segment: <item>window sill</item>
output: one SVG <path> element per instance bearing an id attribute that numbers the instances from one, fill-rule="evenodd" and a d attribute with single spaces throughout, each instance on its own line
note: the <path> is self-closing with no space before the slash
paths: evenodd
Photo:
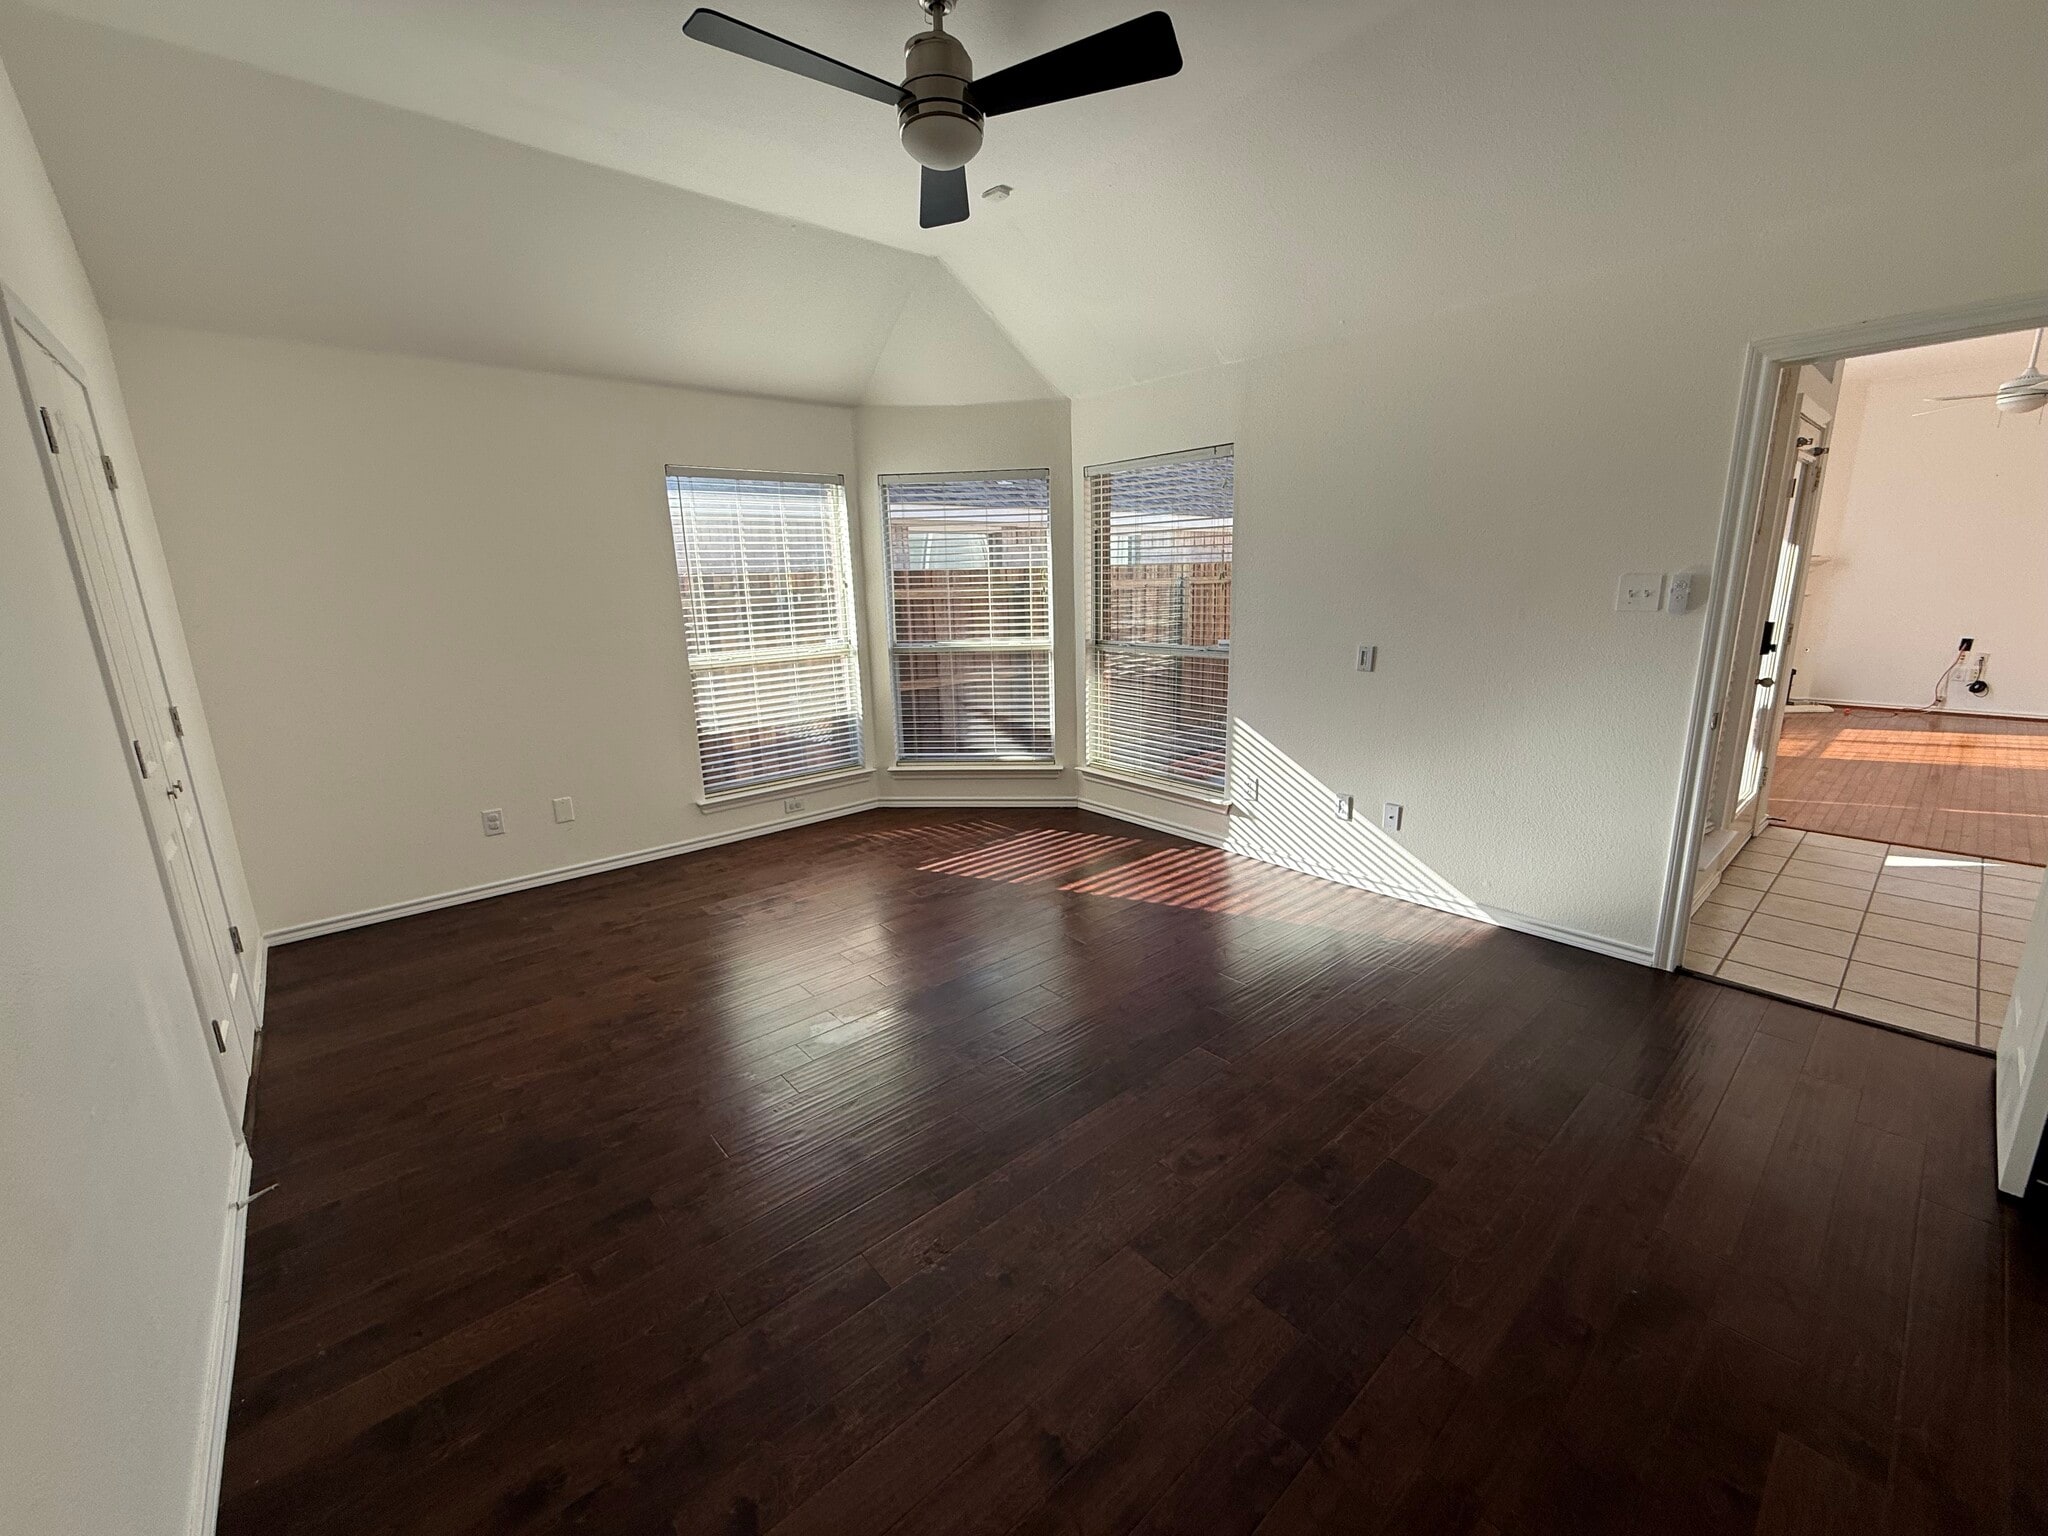
<path id="1" fill-rule="evenodd" d="M 873 770 L 863 767 L 750 787 L 713 796 L 698 797 L 695 802 L 700 811 L 708 813 L 803 792 L 873 778 Z"/>
<path id="2" fill-rule="evenodd" d="M 1110 768 L 1088 765 L 1079 769 L 1084 778 L 1142 792 L 1228 815 L 1233 809 L 1233 804 L 1226 793 L 1212 793 L 1193 786 Z"/>
<path id="3" fill-rule="evenodd" d="M 968 774 L 981 775 L 1033 775 L 1056 776 L 1067 771 L 1065 765 L 1040 759 L 998 760 L 975 759 L 955 762 L 896 762 L 885 771 L 893 776 L 919 776 Z"/>

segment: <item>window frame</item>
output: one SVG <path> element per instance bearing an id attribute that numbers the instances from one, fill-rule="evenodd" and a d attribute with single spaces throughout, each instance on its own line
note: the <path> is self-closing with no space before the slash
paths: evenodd
<path id="1" fill-rule="evenodd" d="M 1060 770 L 1057 702 L 1058 688 L 1055 555 L 1053 544 L 1053 477 L 1050 468 L 922 472 L 878 475 L 876 483 L 880 529 L 893 746 L 892 773 L 955 772 L 1040 772 Z M 1015 481 L 1042 480 L 1046 487 L 1045 537 L 1046 621 L 1044 639 L 994 644 L 977 640 L 900 643 L 898 639 L 896 588 L 888 493 L 890 486 Z M 1048 746 L 1046 754 L 999 757 L 906 757 L 903 707 L 897 657 L 910 654 L 1043 654 L 1046 658 L 1046 730 Z"/>
<path id="2" fill-rule="evenodd" d="M 817 485 L 836 491 L 837 603 L 845 644 L 799 650 L 775 658 L 784 661 L 845 657 L 850 695 L 856 712 L 853 736 L 856 748 L 853 761 L 822 768 L 811 768 L 713 790 L 706 781 L 699 682 L 702 674 L 764 663 L 739 659 L 704 663 L 690 640 L 692 619 L 690 599 L 678 589 L 678 616 L 682 624 L 685 667 L 690 689 L 689 712 L 697 762 L 698 806 L 706 811 L 770 796 L 792 787 L 851 781 L 871 774 L 859 602 L 860 577 L 853 545 L 852 517 L 845 475 L 836 473 L 758 471 L 669 464 L 663 468 L 663 511 L 669 524 L 672 556 L 683 555 L 688 533 L 677 522 L 672 484 L 674 480 L 747 481 L 786 485 Z M 677 562 L 678 582 L 689 583 L 691 575 Z"/>
<path id="3" fill-rule="evenodd" d="M 1232 779 L 1231 700 L 1234 678 L 1229 641 L 1214 647 L 1106 640 L 1103 636 L 1105 594 L 1099 568 L 1098 512 L 1092 484 L 1099 477 L 1137 470 L 1222 458 L 1233 460 L 1231 499 L 1231 589 L 1234 617 L 1237 500 L 1235 480 L 1235 443 L 1230 442 L 1083 466 L 1082 495 L 1086 510 L 1085 564 L 1088 614 L 1083 669 L 1082 770 L 1093 776 L 1130 783 L 1151 792 L 1218 806 L 1228 806 Z M 1224 721 L 1221 775 L 1216 783 L 1164 773 L 1106 758 L 1098 754 L 1099 658 L 1105 654 L 1220 659 L 1224 670 Z"/>

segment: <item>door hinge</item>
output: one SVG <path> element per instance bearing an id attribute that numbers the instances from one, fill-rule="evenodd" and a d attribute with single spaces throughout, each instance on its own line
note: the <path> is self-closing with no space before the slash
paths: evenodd
<path id="1" fill-rule="evenodd" d="M 149 770 L 139 740 L 131 738 L 131 744 L 140 775 L 146 780 L 149 776 Z"/>
<path id="2" fill-rule="evenodd" d="M 50 414 L 46 408 L 38 407 L 40 417 L 49 451 L 54 455 L 60 452 L 58 441 Z"/>
<path id="3" fill-rule="evenodd" d="M 107 485 L 110 491 L 118 491 L 119 485 L 113 462 L 110 456 L 103 454 L 102 459 L 103 469 Z"/>
<path id="4" fill-rule="evenodd" d="M 168 712 L 176 736 L 182 738 L 186 735 L 178 707 L 173 704 L 168 706 Z"/>
<path id="5" fill-rule="evenodd" d="M 211 1019 L 209 1022 L 218 1053 L 225 1054 L 227 1050 L 219 1019 Z"/>
<path id="6" fill-rule="evenodd" d="M 244 953 L 244 943 L 237 925 L 230 924 L 228 930 L 232 948 L 235 954 L 239 955 Z"/>

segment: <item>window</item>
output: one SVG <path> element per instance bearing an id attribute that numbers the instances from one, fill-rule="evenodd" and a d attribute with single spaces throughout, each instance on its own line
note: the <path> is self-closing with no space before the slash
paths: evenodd
<path id="1" fill-rule="evenodd" d="M 1088 762 L 1218 792 L 1226 784 L 1230 607 L 1234 498 L 1234 450 L 1228 446 L 1086 470 L 1092 557 L 1092 640 L 1089 659 Z"/>
<path id="2" fill-rule="evenodd" d="M 864 762 L 855 620 L 843 483 L 837 479 L 671 470 L 668 479 L 670 511 L 692 681 L 704 793 L 708 798 L 826 772 L 859 768 Z"/>
<path id="3" fill-rule="evenodd" d="M 1051 761 L 1052 739 L 1049 473 L 886 476 L 881 482 L 889 546 L 891 639 L 900 762 Z"/>

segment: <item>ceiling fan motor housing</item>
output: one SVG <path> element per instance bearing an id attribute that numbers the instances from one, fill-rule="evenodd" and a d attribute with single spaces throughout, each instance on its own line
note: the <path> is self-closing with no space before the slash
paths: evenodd
<path id="1" fill-rule="evenodd" d="M 970 56 L 960 43 L 941 29 L 943 13 L 937 13 L 932 30 L 913 36 L 906 45 L 906 76 L 903 83 L 904 95 L 899 111 L 903 146 L 915 161 L 932 170 L 949 171 L 964 167 L 982 147 L 982 114 L 967 97 L 973 71 Z"/>

